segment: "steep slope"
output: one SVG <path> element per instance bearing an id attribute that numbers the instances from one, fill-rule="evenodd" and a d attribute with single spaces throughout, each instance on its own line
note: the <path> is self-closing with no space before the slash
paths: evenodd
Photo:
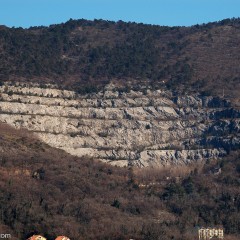
<path id="1" fill-rule="evenodd" d="M 189 96 L 183 95 L 174 96 L 172 91 L 144 89 L 136 91 L 125 92 L 113 85 L 106 86 L 105 90 L 96 94 L 84 95 L 77 95 L 75 92 L 50 88 L 43 89 L 38 87 L 24 86 L 5 86 L 0 87 L 1 94 L 0 109 L 0 120 L 18 128 L 26 128 L 36 133 L 39 138 L 51 146 L 59 148 L 77 156 L 90 156 L 115 165 L 124 166 L 136 166 L 141 167 L 154 166 L 183 165 L 193 162 L 205 161 L 224 156 L 231 150 L 237 150 L 240 145 L 240 114 L 238 107 L 233 108 L 228 100 L 218 97 L 194 95 Z"/>
<path id="2" fill-rule="evenodd" d="M 52 82 L 82 91 L 94 91 L 98 87 L 106 84 L 110 80 L 115 79 L 126 84 L 126 80 L 143 80 L 150 79 L 152 86 L 158 86 L 164 80 L 168 87 L 177 89 L 181 88 L 193 90 L 210 91 L 220 95 L 225 89 L 225 94 L 236 97 L 240 88 L 239 73 L 239 61 L 240 49 L 238 45 L 240 36 L 240 19 L 227 19 L 222 21 L 189 27 L 171 27 L 154 26 L 134 23 L 114 22 L 99 20 L 92 21 L 82 20 L 70 20 L 66 23 L 47 27 L 35 27 L 28 29 L 0 27 L 0 71 L 1 79 L 8 80 L 45 82 Z"/>

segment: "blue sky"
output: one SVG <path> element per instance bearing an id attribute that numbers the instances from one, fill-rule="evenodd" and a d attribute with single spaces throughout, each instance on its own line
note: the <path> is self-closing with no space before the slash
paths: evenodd
<path id="1" fill-rule="evenodd" d="M 0 0 L 0 25 L 3 25 L 19 27 L 20 26 L 25 28 L 31 26 L 48 25 L 58 23 L 65 22 L 71 18 L 76 19 L 82 18 L 91 20 L 95 19 L 118 20 L 140 22 L 161 25 L 178 26 L 183 25 L 187 26 L 225 19 L 225 18 L 240 17 L 240 0 Z"/>

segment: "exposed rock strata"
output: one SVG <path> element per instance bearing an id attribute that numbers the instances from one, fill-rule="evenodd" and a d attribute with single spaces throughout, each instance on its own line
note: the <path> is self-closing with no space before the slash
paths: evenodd
<path id="1" fill-rule="evenodd" d="M 109 163 L 121 166 L 133 165 L 141 167 L 150 166 L 161 166 L 173 164 L 186 164 L 193 161 L 200 161 L 224 156 L 229 150 L 240 148 L 240 111 L 231 107 L 230 101 L 216 97 L 196 96 L 174 96 L 171 92 L 162 90 L 150 91 L 131 91 L 127 93 L 122 93 L 113 87 L 109 87 L 104 91 L 88 96 L 79 96 L 74 92 L 56 89 L 44 89 L 36 86 L 32 87 L 14 86 L 1 86 L 0 90 L 1 94 L 0 109 L 0 120 L 18 128 L 24 127 L 34 132 L 45 142 L 54 147 L 60 148 L 74 155 L 81 156 L 87 155 Z"/>

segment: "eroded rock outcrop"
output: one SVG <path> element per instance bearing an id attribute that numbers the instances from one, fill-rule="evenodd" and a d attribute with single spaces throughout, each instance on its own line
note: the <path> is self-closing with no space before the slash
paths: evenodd
<path id="1" fill-rule="evenodd" d="M 74 92 L 50 88 L 46 89 L 36 86 L 32 87 L 20 85 L 16 86 L 5 86 L 0 87 L 0 120 L 18 128 L 24 127 L 37 134 L 39 138 L 50 145 L 64 150 L 74 155 L 81 156 L 90 156 L 115 165 L 124 166 L 132 165 L 141 167 L 150 166 L 163 166 L 173 164 L 186 164 L 193 161 L 199 161 L 224 156 L 231 149 L 239 148 L 240 144 L 239 132 L 240 128 L 240 111 L 231 107 L 231 102 L 217 97 L 210 97 L 194 95 L 190 96 L 174 96 L 172 92 L 164 90 L 150 90 L 123 92 L 119 91 L 115 86 L 108 86 L 105 90 L 96 94 L 80 96 Z"/>

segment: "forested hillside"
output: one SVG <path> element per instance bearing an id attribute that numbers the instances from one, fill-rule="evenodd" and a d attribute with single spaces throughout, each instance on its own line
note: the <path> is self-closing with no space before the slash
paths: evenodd
<path id="1" fill-rule="evenodd" d="M 33 234 L 42 234 L 49 240 L 54 240 L 57 235 L 67 235 L 72 240 L 90 239 L 106 240 L 110 239 L 123 240 L 128 239 L 151 240 L 191 240 L 196 238 L 198 227 L 223 226 L 226 240 L 238 240 L 240 235 L 240 191 L 239 118 L 239 106 L 232 104 L 239 102 L 240 80 L 240 19 L 228 19 L 218 22 L 188 27 L 167 27 L 121 22 L 77 20 L 68 20 L 68 22 L 47 27 L 32 27 L 28 29 L 0 27 L 0 82 L 23 82 L 19 84 L 4 83 L 1 89 L 1 120 L 21 129 L 17 130 L 0 122 L 0 233 L 11 233 L 13 239 L 25 239 Z M 111 166 L 85 155 L 75 157 L 42 142 L 36 136 L 22 128 L 27 127 L 38 132 L 42 131 L 55 137 L 60 133 L 69 134 L 67 143 L 73 143 L 75 137 L 89 140 L 81 143 L 85 148 L 96 147 L 96 138 L 102 150 L 109 150 L 106 141 L 116 145 L 110 149 L 115 155 L 114 148 L 121 151 L 119 141 L 113 142 L 110 136 L 116 136 L 123 140 L 122 149 L 126 151 L 126 142 L 139 153 L 145 149 L 143 143 L 136 148 L 137 138 L 140 142 L 149 136 L 156 140 L 156 133 L 162 134 L 164 129 L 156 128 L 166 126 L 164 134 L 173 134 L 176 129 L 180 129 L 179 134 L 169 138 L 170 145 L 155 145 L 161 150 L 165 150 L 169 159 L 168 150 L 183 150 L 183 146 L 197 152 L 202 144 L 209 150 L 213 146 L 224 148 L 224 153 L 202 161 L 191 162 L 186 156 L 181 166 L 171 166 L 171 168 L 156 168 L 136 169 L 128 165 L 122 168 Z M 109 109 L 114 112 L 123 114 L 106 115 Z M 132 136 L 133 142 L 129 140 L 129 128 L 133 132 Z M 67 88 L 80 93 L 61 91 Z M 79 95 L 100 90 L 97 94 Z M 121 132 L 121 127 L 127 131 L 119 135 L 116 129 Z M 109 90 L 109 86 L 116 86 L 113 92 Z M 202 130 L 203 137 L 196 140 Z M 151 155 L 148 148 L 144 156 Z M 142 134 L 134 135 L 140 128 Z M 118 119 L 122 116 L 124 125 Z M 193 141 L 188 141 L 187 133 Z M 184 139 L 182 146 L 179 139 Z M 191 95 L 187 92 L 198 92 Z M 54 143 L 62 144 L 59 140 Z M 78 131 L 86 129 L 90 131 Z"/>
<path id="2" fill-rule="evenodd" d="M 0 27 L 0 79 L 5 80 L 47 82 L 54 82 L 62 86 L 67 86 L 81 92 L 95 90 L 100 86 L 114 80 L 125 83 L 127 80 L 148 81 L 154 86 L 163 85 L 173 89 L 181 89 L 200 90 L 206 92 L 222 93 L 223 91 L 231 96 L 239 90 L 239 79 L 240 49 L 238 45 L 240 38 L 240 19 L 227 19 L 223 21 L 189 27 L 167 27 L 121 22 L 123 21 L 114 22 L 99 20 L 92 21 L 82 20 L 70 20 L 66 23 L 44 27 L 33 27 L 28 29 Z"/>
<path id="3" fill-rule="evenodd" d="M 167 240 L 171 239 L 186 240 L 193 240 L 197 235 L 198 226 L 223 226 L 225 231 L 226 239 L 239 239 L 240 233 L 239 223 L 240 215 L 240 195 L 239 186 L 240 168 L 239 155 L 236 151 L 227 159 L 207 163 L 205 166 L 201 165 L 161 169 L 136 170 L 109 166 L 91 159 L 73 157 L 60 150 L 54 149 L 42 143 L 24 130 L 14 130 L 6 125 L 0 124 L 0 150 L 1 148 L 0 169 L 1 176 L 0 181 L 1 188 L 0 193 L 0 232 L 12 233 L 12 239 L 25 239 L 32 234 L 37 233 L 43 234 L 48 240 L 52 240 L 58 235 L 68 235 L 72 240 L 89 239 L 130 239 Z M 221 168 L 220 172 L 214 169 Z"/>

